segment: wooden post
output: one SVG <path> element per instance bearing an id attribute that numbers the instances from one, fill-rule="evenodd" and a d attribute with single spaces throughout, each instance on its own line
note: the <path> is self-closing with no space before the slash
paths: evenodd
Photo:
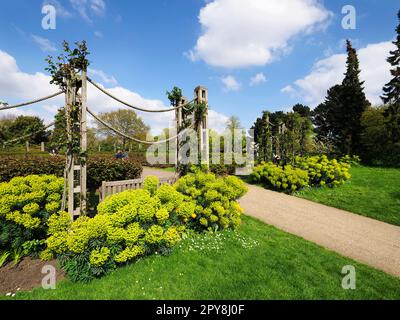
<path id="1" fill-rule="evenodd" d="M 43 142 L 41 142 L 41 152 L 45 152 L 45 143 Z"/>
<path id="2" fill-rule="evenodd" d="M 30 149 L 29 141 L 26 141 L 26 152 L 29 153 Z"/>
<path id="3" fill-rule="evenodd" d="M 176 141 L 176 151 L 175 162 L 176 172 L 178 172 L 180 161 L 180 154 L 179 156 L 180 147 L 179 135 L 182 125 L 182 108 L 180 108 L 176 110 L 176 132 L 177 136 Z M 178 106 L 181 106 L 187 103 L 187 99 L 184 97 L 182 97 L 182 100 L 178 102 Z"/>
<path id="4" fill-rule="evenodd" d="M 72 88 L 69 80 L 67 81 L 66 98 L 66 110 L 67 132 L 68 145 L 67 152 L 67 192 L 68 212 L 72 221 L 74 218 L 74 159 L 72 147 L 72 123 L 70 118 L 70 114 L 74 100 L 73 94 L 74 88 Z"/>
<path id="5" fill-rule="evenodd" d="M 80 161 L 80 208 L 81 214 L 85 214 L 87 211 L 87 71 L 83 69 L 81 80 L 82 80 L 81 97 L 81 112 L 80 119 L 81 151 L 83 157 Z"/>
<path id="6" fill-rule="evenodd" d="M 207 107 L 205 114 L 201 123 L 199 137 L 200 135 L 200 141 L 199 152 L 201 159 L 201 163 L 206 165 L 209 169 L 209 139 L 208 116 L 208 89 L 199 85 L 195 90 L 196 101 L 198 104 L 205 103 Z"/>

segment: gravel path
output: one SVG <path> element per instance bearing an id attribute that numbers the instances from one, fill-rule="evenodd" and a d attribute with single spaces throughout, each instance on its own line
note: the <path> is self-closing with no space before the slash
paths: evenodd
<path id="1" fill-rule="evenodd" d="M 148 176 L 156 176 L 159 178 L 166 178 L 173 177 L 175 176 L 175 172 L 170 172 L 163 170 L 155 168 L 145 167 L 143 167 L 143 172 L 141 178 L 144 178 Z"/>
<path id="2" fill-rule="evenodd" d="M 341 210 L 284 194 L 271 191 L 255 186 L 249 185 L 249 192 L 241 199 L 240 203 L 246 214 L 259 219 L 270 225 L 313 242 L 342 255 L 353 259 L 391 274 L 400 277 L 400 227 L 389 224 Z"/>

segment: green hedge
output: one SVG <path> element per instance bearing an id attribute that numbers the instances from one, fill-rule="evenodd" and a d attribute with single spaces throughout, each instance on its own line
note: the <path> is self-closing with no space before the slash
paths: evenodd
<path id="1" fill-rule="evenodd" d="M 65 157 L 25 157 L 21 158 L 13 157 L 0 157 L 0 182 L 4 182 L 9 181 L 15 177 L 23 177 L 31 175 L 54 175 L 58 177 L 63 177 L 65 166 Z M 95 189 L 101 186 L 102 181 L 114 181 L 140 178 L 142 171 L 142 165 L 136 159 L 116 160 L 111 157 L 90 157 L 87 162 L 88 168 L 88 188 Z"/>

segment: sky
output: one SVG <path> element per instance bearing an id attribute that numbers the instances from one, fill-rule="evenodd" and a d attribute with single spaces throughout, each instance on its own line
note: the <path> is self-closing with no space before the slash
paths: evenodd
<path id="1" fill-rule="evenodd" d="M 328 0 L 153 0 L 149 1 L 107 0 L 15 0 L 0 2 L 0 100 L 12 104 L 22 102 L 56 92 L 57 88 L 49 84 L 50 78 L 45 71 L 47 55 L 60 55 L 62 40 L 71 42 L 86 40 L 91 53 L 89 75 L 113 94 L 140 107 L 158 109 L 170 106 L 165 92 L 175 86 L 182 88 L 185 96 L 192 100 L 195 86 L 202 85 L 209 89 L 210 127 L 222 131 L 228 118 L 233 115 L 238 117 L 244 127 L 249 128 L 264 110 L 275 111 L 280 110 L 289 111 L 294 104 L 301 103 L 314 107 L 321 103 L 330 87 L 341 82 L 345 68 L 345 40 L 350 39 L 358 50 L 366 95 L 373 104 L 380 104 L 381 89 L 390 79 L 390 65 L 386 62 L 394 37 L 400 3 L 396 0 Z M 39 104 L 14 110 L 14 114 L 37 115 L 49 124 L 57 110 L 63 103 L 63 96 Z M 89 106 L 97 113 L 111 111 L 123 107 L 89 86 Z M 137 112 L 156 134 L 172 123 L 174 114 L 150 114 Z M 56 10 L 56 29 L 46 30 L 42 27 L 43 5 L 53 5 Z M 347 4 L 355 7 L 355 29 L 344 29 L 341 22 L 345 16 L 342 11 Z"/>

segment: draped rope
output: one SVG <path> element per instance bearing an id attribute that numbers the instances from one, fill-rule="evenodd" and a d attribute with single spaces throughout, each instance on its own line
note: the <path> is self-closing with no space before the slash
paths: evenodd
<path id="1" fill-rule="evenodd" d="M 192 125 L 187 128 L 183 131 L 181 132 L 177 135 L 164 140 L 149 142 L 151 141 L 146 141 L 142 140 L 129 136 L 114 128 L 109 124 L 101 119 L 97 116 L 89 109 L 87 109 L 87 112 L 95 119 L 103 125 L 117 134 L 135 142 L 149 145 L 160 144 L 168 142 L 174 140 L 186 131 L 192 127 Z"/>
<path id="2" fill-rule="evenodd" d="M 8 105 L 3 105 L 3 107 L 0 107 L 0 111 L 5 110 L 17 108 L 33 104 L 47 100 L 55 97 L 64 93 L 64 91 L 60 91 L 56 93 L 48 96 L 31 101 L 24 103 L 19 104 L 10 106 Z"/>
<path id="3" fill-rule="evenodd" d="M 51 127 L 55 125 L 55 121 L 44 128 L 37 131 L 20 137 L 3 143 L 3 145 L 7 145 L 32 136 L 41 132 L 45 131 Z"/>
<path id="4" fill-rule="evenodd" d="M 191 101 L 185 104 L 167 109 L 161 109 L 157 110 L 147 109 L 141 108 L 128 103 L 120 99 L 113 95 L 109 92 L 104 89 L 103 88 L 88 77 L 87 80 L 95 87 L 106 95 L 120 103 L 126 106 L 136 110 L 145 112 L 154 113 L 158 113 L 174 111 L 188 106 L 193 102 L 197 99 L 194 99 Z"/>

